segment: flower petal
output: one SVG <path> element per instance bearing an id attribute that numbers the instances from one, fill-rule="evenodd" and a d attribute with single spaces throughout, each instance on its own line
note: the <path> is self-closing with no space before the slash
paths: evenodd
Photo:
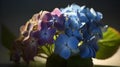
<path id="1" fill-rule="evenodd" d="M 83 46 L 80 46 L 79 50 L 80 48 L 80 56 L 83 58 L 88 58 L 90 53 L 89 47 L 85 45 L 81 45 Z"/>
<path id="2" fill-rule="evenodd" d="M 56 39 L 55 44 L 55 53 L 58 54 L 59 54 L 62 49 L 63 51 L 63 48 L 67 47 L 65 46 L 67 42 L 68 38 L 68 36 L 64 34 L 60 34 L 58 38 Z"/>
<path id="3" fill-rule="evenodd" d="M 57 39 L 56 38 L 55 45 L 60 46 L 66 44 L 67 40 L 68 40 L 68 36 L 64 34 L 60 34 L 58 38 Z"/>
<path id="4" fill-rule="evenodd" d="M 64 47 L 60 53 L 60 56 L 64 58 L 64 59 L 68 59 L 70 57 L 71 53 L 69 48 L 65 47 Z"/>
<path id="5" fill-rule="evenodd" d="M 77 15 L 81 23 L 82 22 L 88 22 L 89 21 L 85 14 L 86 13 L 81 13 L 77 12 Z"/>
<path id="6" fill-rule="evenodd" d="M 69 17 L 71 21 L 70 22 L 70 27 L 73 29 L 79 29 L 78 17 L 76 16 L 71 16 Z"/>
<path id="7" fill-rule="evenodd" d="M 95 48 L 89 47 L 89 52 L 90 50 L 89 57 L 95 57 L 96 55 L 96 51 L 93 49 Z"/>
<path id="8" fill-rule="evenodd" d="M 51 13 L 53 15 L 55 15 L 60 16 L 61 14 L 61 10 L 60 12 L 59 8 L 55 8 Z"/>
<path id="9" fill-rule="evenodd" d="M 72 4 L 70 7 L 72 10 L 76 12 L 82 8 L 76 4 Z"/>
<path id="10" fill-rule="evenodd" d="M 99 21 L 103 18 L 103 17 L 102 13 L 98 12 L 96 12 L 97 15 L 96 20 Z"/>
<path id="11" fill-rule="evenodd" d="M 79 41 L 83 39 L 82 35 L 80 34 L 79 30 L 74 30 L 73 33 L 74 36 L 79 39 Z"/>
<path id="12" fill-rule="evenodd" d="M 68 36 L 72 36 L 73 34 L 72 30 L 70 29 L 66 29 L 65 32 Z"/>
<path id="13" fill-rule="evenodd" d="M 78 44 L 79 42 L 75 37 L 71 37 L 68 39 L 67 46 L 71 49 L 77 49 L 78 48 Z"/>

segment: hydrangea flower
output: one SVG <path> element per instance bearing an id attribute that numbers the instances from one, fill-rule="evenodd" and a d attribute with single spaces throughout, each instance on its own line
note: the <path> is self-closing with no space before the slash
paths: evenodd
<path id="1" fill-rule="evenodd" d="M 53 36 L 55 35 L 56 29 L 54 28 L 49 27 L 47 23 L 43 23 L 42 21 L 41 26 L 42 27 L 40 31 L 35 31 L 37 32 L 32 33 L 32 36 L 37 38 L 38 40 L 38 42 L 40 45 L 51 44 L 54 42 Z"/>
<path id="2" fill-rule="evenodd" d="M 76 37 L 80 42 L 83 38 L 83 37 L 79 30 L 76 30 L 66 29 L 65 32 L 68 36 L 73 36 Z"/>
<path id="3" fill-rule="evenodd" d="M 60 34 L 58 38 L 56 39 L 55 44 L 55 53 L 59 54 L 60 56 L 66 59 L 68 59 L 70 57 L 72 50 L 77 50 L 78 48 L 78 46 L 77 46 L 79 42 L 76 38 L 71 36 L 72 37 L 68 37 L 68 36 L 64 34 Z"/>
<path id="4" fill-rule="evenodd" d="M 51 22 L 52 21 L 54 25 L 54 27 L 58 28 L 56 29 L 60 31 L 64 30 L 64 23 L 65 19 L 63 15 L 59 9 L 57 8 L 55 8 L 51 13 L 51 14 L 53 18 L 53 19 L 49 21 Z"/>
<path id="5" fill-rule="evenodd" d="M 101 27 L 104 27 L 104 25 L 100 20 L 103 18 L 101 13 L 99 12 L 95 12 L 95 10 L 93 8 L 89 9 L 90 8 L 85 8 L 85 6 L 81 6 L 81 7 L 75 4 L 72 4 L 72 5 L 65 8 L 62 8 L 61 10 L 62 14 L 65 16 L 65 31 L 64 31 L 66 36 L 63 37 L 66 38 L 73 37 L 79 42 L 83 41 L 81 42 L 83 42 L 79 47 L 78 43 L 73 45 L 76 46 L 79 48 L 79 52 L 78 52 L 82 58 L 95 57 L 96 53 L 96 52 L 98 49 L 97 41 L 101 38 L 102 38 L 102 34 Z M 68 40 L 70 39 L 65 40 L 61 36 L 60 35 L 56 41 L 55 46 L 56 44 L 55 49 L 55 53 L 59 54 L 62 57 L 66 59 L 66 58 L 70 57 L 72 53 L 71 53 L 70 49 L 69 49 L 64 46 L 63 48 L 63 44 L 58 42 L 59 41 L 65 43 L 63 42 L 65 41 L 66 42 L 70 41 Z M 62 45 L 58 47 L 58 43 L 61 44 L 62 44 Z M 62 53 L 62 51 L 64 51 L 67 53 Z M 70 45 L 72 45 L 71 43 Z M 76 51 L 77 53 L 77 50 Z"/>
<path id="6" fill-rule="evenodd" d="M 50 22 L 50 19 L 51 21 L 53 17 L 50 12 L 46 11 L 43 11 L 43 14 L 41 15 L 42 17 L 41 16 L 41 21 L 38 26 L 40 27 L 40 30 L 34 31 L 31 33 L 31 36 L 37 38 L 38 40 L 39 45 L 52 44 L 54 41 L 53 37 L 56 31 L 56 29 L 54 28 L 52 28 L 53 22 Z"/>
<path id="7" fill-rule="evenodd" d="M 53 44 L 55 45 L 54 51 L 53 53 L 57 54 L 61 57 L 65 59 L 69 59 L 71 56 L 76 55 L 80 55 L 80 57 L 84 58 L 88 58 L 95 57 L 96 53 L 98 49 L 97 41 L 102 38 L 102 29 L 105 29 L 106 27 L 101 21 L 102 17 L 103 19 L 102 13 L 98 12 L 96 12 L 92 7 L 91 9 L 87 8 L 84 6 L 79 6 L 75 4 L 73 4 L 69 6 L 68 7 L 59 9 L 60 8 L 55 8 L 52 12 L 46 11 L 41 11 L 33 16 L 26 24 L 21 26 L 20 31 L 21 36 L 22 38 L 21 40 L 17 40 L 13 46 L 13 49 L 11 55 L 11 60 L 16 61 L 14 62 L 19 62 L 21 56 L 28 64 L 29 62 L 29 61 L 33 60 L 34 56 L 36 56 L 38 51 L 38 48 L 39 46 L 42 51 L 45 51 L 41 49 L 44 45 L 48 51 L 52 53 L 51 51 L 54 50 L 50 47 L 52 43 Z"/>
<path id="8" fill-rule="evenodd" d="M 36 39 L 32 38 L 30 38 L 22 42 L 22 40 L 20 39 L 16 40 L 13 45 L 12 48 L 10 59 L 11 60 L 17 62 L 15 63 L 19 63 L 21 57 L 24 58 L 22 59 L 28 63 L 32 60 L 34 60 L 34 56 L 36 56 L 38 52 L 38 45 Z"/>
<path id="9" fill-rule="evenodd" d="M 96 55 L 96 51 L 98 50 L 97 39 L 96 40 L 95 36 L 92 36 L 89 40 L 88 42 L 84 42 L 79 48 L 80 52 L 80 56 L 83 58 L 89 58 L 97 56 Z"/>
<path id="10" fill-rule="evenodd" d="M 23 60 L 24 60 L 28 63 L 32 60 L 34 60 L 34 56 L 36 56 L 38 52 L 38 44 L 36 39 L 34 38 L 29 38 L 29 39 L 23 42 L 24 47 L 23 48 L 23 52 L 22 50 L 23 56 L 22 54 Z"/>

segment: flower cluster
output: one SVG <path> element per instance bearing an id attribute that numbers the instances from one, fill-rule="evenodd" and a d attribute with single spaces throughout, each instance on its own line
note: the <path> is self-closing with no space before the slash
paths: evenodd
<path id="1" fill-rule="evenodd" d="M 103 23 L 101 22 L 102 16 L 103 15 L 99 12 L 95 12 L 93 8 L 89 9 L 90 8 L 85 8 L 85 6 L 80 7 L 80 6 L 73 4 L 72 5 L 67 7 L 68 8 L 61 9 L 62 14 L 64 14 L 65 20 L 64 27 L 65 25 L 64 33 L 60 34 L 58 38 L 56 39 L 55 44 L 55 53 L 60 55 L 62 57 L 66 59 L 68 59 L 71 55 L 80 54 L 81 57 L 84 58 L 91 57 L 95 57 L 95 54 L 98 49 L 98 47 L 97 43 L 98 39 L 102 38 L 102 34 L 101 27 L 104 27 Z"/>
<path id="2" fill-rule="evenodd" d="M 25 25 L 21 26 L 20 31 L 21 35 L 19 39 L 15 42 L 11 56 L 11 58 L 12 60 L 17 62 L 19 61 L 21 56 L 23 57 L 23 59 L 29 63 L 30 60 L 33 60 L 34 56 L 36 56 L 38 53 L 38 47 L 49 45 L 51 46 L 53 44 L 55 45 L 53 53 L 57 54 L 62 57 L 62 58 L 67 59 L 71 56 L 79 54 L 81 58 L 95 57 L 96 53 L 96 52 L 98 49 L 97 41 L 101 38 L 102 38 L 102 29 L 100 28 L 104 28 L 105 25 L 101 22 L 101 20 L 103 17 L 101 13 L 100 12 L 96 12 L 92 7 L 91 9 L 84 7 L 86 6 L 81 6 L 81 7 L 75 4 L 73 4 L 65 8 L 60 8 L 62 9 L 55 8 L 52 12 L 46 11 L 41 11 L 33 16 Z M 19 45 L 20 43 L 21 45 L 21 46 Z"/>

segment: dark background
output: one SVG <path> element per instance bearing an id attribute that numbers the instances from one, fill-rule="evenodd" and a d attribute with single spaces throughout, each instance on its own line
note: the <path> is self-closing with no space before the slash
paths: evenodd
<path id="1" fill-rule="evenodd" d="M 37 13 L 41 10 L 47 10 L 51 11 L 56 7 L 60 8 L 65 7 L 70 4 L 75 3 L 81 6 L 84 5 L 85 5 L 90 8 L 94 8 L 97 11 L 99 11 L 103 13 L 103 22 L 108 25 L 113 27 L 120 31 L 120 4 L 119 0 L 74 0 L 76 1 L 72 0 L 1 0 L 0 4 L 1 6 L 0 5 L 1 9 L 0 7 L 1 11 L 0 9 L 1 16 L 0 17 L 1 21 L 0 22 L 11 26 L 14 31 L 17 31 L 17 35 L 19 31 L 19 27 L 24 24 L 25 24 L 25 22 L 29 20 L 33 15 L 33 14 Z"/>
<path id="2" fill-rule="evenodd" d="M 41 10 L 46 10 L 51 11 L 55 8 L 57 7 L 59 8 L 63 8 L 73 3 L 75 3 L 81 6 L 84 5 L 85 5 L 90 8 L 94 8 L 95 10 L 103 13 L 103 22 L 108 25 L 113 27 L 120 31 L 120 4 L 119 0 L 0 0 L 0 23 L 5 24 L 14 34 L 18 36 L 19 34 L 19 30 L 20 26 L 26 23 L 34 14 L 39 12 Z M 1 51 L 0 56 L 3 56 L 1 57 L 0 57 L 0 61 L 5 61 L 6 63 L 9 59 L 8 53 L 4 50 L 7 50 L 3 48 L 1 49 L 2 46 L 0 44 L 0 53 Z M 1 38 L 0 40 L 1 42 Z"/>

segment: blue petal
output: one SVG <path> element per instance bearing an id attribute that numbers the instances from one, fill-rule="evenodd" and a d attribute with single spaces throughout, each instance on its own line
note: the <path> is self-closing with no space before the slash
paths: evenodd
<path id="1" fill-rule="evenodd" d="M 86 24 L 85 26 L 81 28 L 81 32 L 83 33 L 83 38 L 85 39 L 91 35 L 88 33 L 88 29 Z"/>
<path id="2" fill-rule="evenodd" d="M 81 23 L 82 22 L 88 22 L 89 21 L 85 14 L 86 13 L 81 13 L 77 12 L 78 17 Z"/>
<path id="3" fill-rule="evenodd" d="M 70 57 L 71 53 L 69 48 L 65 47 L 64 47 L 60 53 L 60 56 L 64 58 L 64 59 L 68 59 Z"/>
<path id="4" fill-rule="evenodd" d="M 73 30 L 73 31 L 70 29 L 66 29 L 65 32 L 68 36 L 74 36 L 80 40 L 84 39 L 83 38 L 79 31 L 80 30 Z"/>
<path id="5" fill-rule="evenodd" d="M 80 12 L 84 12 L 85 6 L 81 6 L 80 8 L 80 6 L 76 4 L 72 4 L 70 8 L 75 12 L 79 11 Z"/>
<path id="6" fill-rule="evenodd" d="M 81 7 L 80 6 L 76 4 L 72 4 L 71 6 L 72 10 L 76 11 L 75 12 L 81 9 Z"/>
<path id="7" fill-rule="evenodd" d="M 93 16 L 96 17 L 97 15 L 94 9 L 92 8 L 91 7 L 90 11 Z"/>
<path id="8" fill-rule="evenodd" d="M 79 29 L 79 26 L 78 19 L 79 21 L 78 17 L 74 16 L 69 17 L 70 19 L 70 27 L 74 29 Z"/>
<path id="9" fill-rule="evenodd" d="M 54 53 L 57 54 L 59 54 L 61 51 L 65 46 L 63 45 L 59 46 L 55 45 Z"/>
<path id="10" fill-rule="evenodd" d="M 82 5 L 81 9 L 82 10 L 78 12 L 82 13 L 87 13 L 87 10 L 84 5 L 83 7 Z"/>
<path id="11" fill-rule="evenodd" d="M 87 58 L 87 57 L 95 57 L 96 56 L 96 51 L 98 50 L 98 45 L 96 44 L 96 40 L 94 39 L 92 41 L 90 41 L 84 44 L 82 46 L 80 46 L 80 50 L 84 50 L 84 52 L 85 52 L 85 50 L 89 50 L 89 55 L 84 55 L 84 58 Z M 81 48 L 82 47 L 84 46 L 84 49 Z M 85 53 L 84 54 L 85 54 Z M 86 54 L 87 54 L 87 53 Z"/>
<path id="12" fill-rule="evenodd" d="M 64 34 L 60 34 L 58 38 L 56 39 L 55 44 L 55 48 L 54 52 L 57 54 L 59 54 L 61 50 L 63 50 L 64 47 L 67 47 L 65 46 L 68 39 L 68 36 Z"/>
<path id="13" fill-rule="evenodd" d="M 88 47 L 90 52 L 89 55 L 89 57 L 95 57 L 96 56 L 96 52 L 95 51 L 92 47 Z"/>
<path id="14" fill-rule="evenodd" d="M 91 41 L 90 40 L 90 44 L 91 48 L 93 48 L 96 52 L 99 48 L 97 42 L 97 40 L 95 39 Z"/>
<path id="15" fill-rule="evenodd" d="M 60 11 L 61 9 L 61 13 L 71 12 L 72 10 L 69 6 L 65 8 L 61 8 Z"/>
<path id="16" fill-rule="evenodd" d="M 56 39 L 55 44 L 56 46 L 60 46 L 66 44 L 67 40 L 68 40 L 68 36 L 64 34 L 60 34 L 58 38 Z"/>
<path id="17" fill-rule="evenodd" d="M 88 24 L 89 28 L 89 32 L 92 34 L 98 34 L 99 38 L 102 38 L 102 33 L 101 29 L 98 24 L 95 23 L 97 22 L 91 22 L 89 23 Z"/>
<path id="18" fill-rule="evenodd" d="M 92 23 L 91 22 L 89 30 L 91 34 L 98 34 L 98 37 L 101 38 L 102 38 L 102 32 L 100 27 Z"/>
<path id="19" fill-rule="evenodd" d="M 103 38 L 103 36 L 102 32 L 100 28 L 97 28 L 92 32 L 96 31 L 98 34 L 98 38 Z"/>
<path id="20" fill-rule="evenodd" d="M 88 46 L 83 44 L 84 45 L 81 45 L 79 49 L 80 49 L 80 55 L 82 58 L 86 58 L 90 57 L 89 54 L 90 54 L 90 50 L 89 50 Z"/>
<path id="21" fill-rule="evenodd" d="M 91 13 L 92 12 L 88 9 L 87 8 L 87 13 L 86 14 L 90 21 L 93 21 L 95 19 L 95 15 Z"/>
<path id="22" fill-rule="evenodd" d="M 103 17 L 102 13 L 98 12 L 96 13 L 97 15 L 96 20 L 99 21 L 103 18 Z"/>
<path id="23" fill-rule="evenodd" d="M 73 32 L 73 36 L 77 37 L 79 40 L 79 41 L 83 39 L 82 35 L 80 34 L 79 30 L 74 30 Z"/>
<path id="24" fill-rule="evenodd" d="M 85 12 L 86 11 L 85 6 L 81 6 L 79 13 L 80 12 Z"/>
<path id="25" fill-rule="evenodd" d="M 73 33 L 71 29 L 66 29 L 65 32 L 68 36 L 72 36 Z"/>
<path id="26" fill-rule="evenodd" d="M 78 48 L 78 44 L 79 42 L 75 37 L 71 37 L 68 39 L 67 46 L 71 49 L 77 49 Z"/>
<path id="27" fill-rule="evenodd" d="M 80 28 L 79 26 L 80 29 L 86 25 L 86 22 L 80 22 L 79 25 L 80 23 Z"/>
<path id="28" fill-rule="evenodd" d="M 65 27 L 67 30 L 70 26 L 69 27 L 71 20 L 69 18 L 65 23 Z"/>

